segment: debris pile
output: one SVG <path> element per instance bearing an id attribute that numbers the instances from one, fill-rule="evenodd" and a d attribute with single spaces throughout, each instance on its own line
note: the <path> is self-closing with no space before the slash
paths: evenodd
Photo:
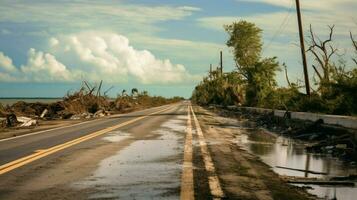
<path id="1" fill-rule="evenodd" d="M 327 154 L 344 159 L 345 160 L 357 161 L 357 140 L 356 136 L 357 134 L 356 130 L 353 130 L 341 127 L 324 124 L 324 120 L 320 119 L 314 122 L 290 119 L 288 114 L 283 117 L 277 117 L 272 113 L 267 112 L 265 113 L 256 113 L 248 110 L 238 109 L 225 109 L 214 106 L 214 108 L 223 115 L 228 116 L 233 116 L 248 120 L 254 123 L 254 126 L 262 127 L 288 137 L 299 140 L 306 141 L 310 144 L 306 149 L 307 151 L 312 153 Z"/>
<path id="2" fill-rule="evenodd" d="M 177 102 L 183 100 L 181 97 L 176 97 L 168 99 L 163 97 L 151 96 L 145 91 L 139 93 L 138 89 L 133 88 L 130 95 L 127 94 L 125 89 L 116 99 L 110 99 L 106 94 L 112 87 L 101 94 L 102 80 L 99 85 L 92 85 L 84 80 L 83 83 L 79 90 L 72 93 L 68 92 L 66 96 L 60 101 L 52 103 L 42 103 L 38 102 L 34 103 L 19 101 L 11 105 L 4 106 L 0 104 L 0 128 L 13 127 L 20 127 L 35 126 L 39 125 L 39 120 L 69 119 L 74 120 L 95 118 L 107 116 L 113 113 L 119 113 L 128 112 L 136 109 L 140 109 Z"/>
<path id="3" fill-rule="evenodd" d="M 68 94 L 63 100 L 60 105 L 55 105 L 53 110 L 57 109 L 57 113 L 61 115 L 62 118 L 66 119 L 75 116 L 74 118 L 90 118 L 94 116 L 99 111 L 102 113 L 108 114 L 107 112 L 103 112 L 110 109 L 110 104 L 107 97 L 102 96 L 98 95 L 94 95 L 93 92 L 95 88 L 86 90 L 83 86 L 79 91 L 72 94 Z"/>

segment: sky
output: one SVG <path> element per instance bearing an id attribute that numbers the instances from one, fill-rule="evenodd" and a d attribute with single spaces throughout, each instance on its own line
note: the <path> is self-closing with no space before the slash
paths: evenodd
<path id="1" fill-rule="evenodd" d="M 295 6 L 295 0 L 182 0 L 178 1 L 168 0 L 103 0 L 99 1 L 89 0 L 58 0 L 54 1 L 42 0 L 23 1 L 19 0 L 0 0 L 0 97 L 60 97 L 79 88 L 84 79 L 94 84 L 103 80 L 105 89 L 115 86 L 108 94 L 114 97 L 124 89 L 138 88 L 140 90 L 146 90 L 153 95 L 190 97 L 194 86 L 208 73 L 210 63 L 217 67 L 219 63 L 219 52 L 223 50 L 223 59 L 224 71 L 230 71 L 235 69 L 231 50 L 225 44 L 228 38 L 222 26 L 242 19 L 253 22 L 263 30 L 263 55 L 268 57 L 277 56 L 280 63 L 286 63 L 291 81 L 303 80 Z M 304 30 L 306 37 L 310 23 L 320 39 L 326 38 L 329 30 L 328 25 L 336 24 L 334 40 L 336 46 L 349 62 L 353 47 L 349 38 L 350 31 L 357 36 L 357 2 L 353 0 L 300 0 L 303 14 Z M 277 79 L 280 86 L 286 85 L 284 73 L 279 71 Z M 310 66 L 314 61 L 308 56 Z M 313 79 L 312 69 L 310 67 L 311 77 Z"/>

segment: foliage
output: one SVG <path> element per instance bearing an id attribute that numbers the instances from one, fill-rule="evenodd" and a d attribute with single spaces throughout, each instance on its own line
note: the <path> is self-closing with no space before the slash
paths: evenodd
<path id="1" fill-rule="evenodd" d="M 262 44 L 261 36 L 262 30 L 253 23 L 244 21 L 240 21 L 224 27 L 230 37 L 227 42 L 227 46 L 233 48 L 234 56 L 237 66 L 238 71 L 246 80 L 247 87 L 246 88 L 246 95 L 245 104 L 249 106 L 259 106 L 264 102 L 269 93 L 271 93 L 277 84 L 274 78 L 276 72 L 279 68 L 279 65 L 275 58 L 261 58 Z"/>
<path id="2" fill-rule="evenodd" d="M 247 85 L 246 92 L 246 104 L 250 106 L 262 106 L 268 97 L 271 92 L 273 91 L 277 84 L 275 78 L 276 72 L 279 68 L 279 65 L 275 58 L 267 58 L 256 63 L 252 69 L 251 67 L 248 71 Z"/>
<path id="3" fill-rule="evenodd" d="M 209 77 L 204 78 L 204 79 L 195 89 L 192 96 L 192 100 L 197 103 L 204 105 L 215 104 L 231 105 L 236 104 L 240 104 L 243 99 L 242 95 L 243 89 L 243 81 L 241 76 L 237 72 L 233 72 L 227 73 L 223 75 L 215 76 L 217 74 L 218 70 L 212 72 Z"/>
<path id="4" fill-rule="evenodd" d="M 195 89 L 192 96 L 193 102 L 203 105 L 215 104 L 224 105 L 240 105 L 261 107 L 294 111 L 327 113 L 336 114 L 354 115 L 357 114 L 357 70 L 356 66 L 350 66 L 350 70 L 346 70 L 346 62 L 342 59 L 336 64 L 333 60 L 338 51 L 334 46 L 333 41 L 333 34 L 334 26 L 329 26 L 329 36 L 326 40 L 322 40 L 314 34 L 310 26 L 310 46 L 308 50 L 312 55 L 316 62 L 311 66 L 319 79 L 316 81 L 317 89 L 312 92 L 311 97 L 300 92 L 301 85 L 290 83 L 286 70 L 285 72 L 289 87 L 278 87 L 275 78 L 276 73 L 279 69 L 279 64 L 276 57 L 270 58 L 261 58 L 262 45 L 261 36 L 262 30 L 252 23 L 243 21 L 224 26 L 229 36 L 227 46 L 232 48 L 237 69 L 232 72 L 222 74 L 217 70 L 210 73 Z M 352 33 L 349 34 L 355 51 L 355 55 L 357 55 L 357 43 L 353 37 Z M 357 65 L 356 58 L 352 58 L 353 64 Z"/>
<path id="5" fill-rule="evenodd" d="M 135 88 L 134 88 L 130 91 L 132 91 L 132 95 L 128 95 L 124 92 L 122 92 L 122 94 L 117 96 L 113 103 L 115 105 L 112 105 L 112 109 L 117 111 L 128 110 L 132 110 L 136 108 L 146 108 L 150 107 L 163 105 L 166 104 L 178 102 L 184 100 L 184 98 L 180 97 L 164 98 L 166 97 L 158 96 L 150 96 L 148 92 L 144 90 L 144 91 L 139 92 L 139 90 Z"/>
<path id="6" fill-rule="evenodd" d="M 252 23 L 245 21 L 241 21 L 237 22 L 232 23 L 234 24 L 224 26 L 225 30 L 229 34 L 230 38 L 227 42 L 227 46 L 233 48 L 234 56 L 235 60 L 237 61 L 238 65 L 242 67 L 242 71 L 250 67 L 253 67 L 259 60 L 261 56 L 262 45 L 261 36 L 262 31 L 260 28 L 256 27 L 254 23 Z"/>

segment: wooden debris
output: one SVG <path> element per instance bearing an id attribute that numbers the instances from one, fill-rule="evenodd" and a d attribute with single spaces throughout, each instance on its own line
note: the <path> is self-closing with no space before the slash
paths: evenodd
<path id="1" fill-rule="evenodd" d="M 328 175 L 328 173 L 323 172 L 319 172 L 308 170 L 298 169 L 286 167 L 278 166 L 275 167 L 277 168 L 290 170 L 304 172 L 312 174 L 324 175 Z"/>
<path id="2" fill-rule="evenodd" d="M 331 185 L 338 186 L 336 185 L 343 186 L 351 186 L 351 187 L 355 186 L 355 184 L 354 182 L 346 181 L 333 181 L 325 180 L 327 181 L 321 180 L 313 180 L 309 181 L 295 180 L 289 180 L 288 183 L 294 184 L 298 184 L 313 185 Z"/>

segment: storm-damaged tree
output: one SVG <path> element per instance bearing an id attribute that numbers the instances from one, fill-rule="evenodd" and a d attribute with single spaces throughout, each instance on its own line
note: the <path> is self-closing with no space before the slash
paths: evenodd
<path id="1" fill-rule="evenodd" d="M 313 32 L 311 24 L 310 26 L 310 39 L 309 44 L 310 46 L 308 50 L 312 55 L 316 63 L 312 66 L 318 78 L 317 84 L 318 86 L 317 94 L 314 96 L 319 96 L 321 102 L 325 108 L 325 112 L 336 114 L 352 114 L 357 112 L 357 107 L 355 102 L 357 101 L 357 71 L 356 66 L 352 67 L 352 71 L 348 66 L 348 62 L 345 61 L 342 56 L 337 56 L 338 49 L 334 46 L 333 42 L 334 26 L 329 26 L 328 39 L 322 40 Z M 351 32 L 350 35 L 355 52 L 353 53 L 357 53 L 357 44 Z M 354 64 L 356 64 L 356 58 L 352 57 Z M 340 58 L 335 60 L 334 57 Z"/>
<path id="2" fill-rule="evenodd" d="M 336 72 L 335 64 L 331 61 L 333 57 L 338 51 L 338 49 L 334 47 L 332 40 L 333 36 L 334 26 L 329 26 L 329 30 L 328 39 L 322 40 L 317 36 L 315 34 L 312 29 L 312 27 L 310 24 L 310 36 L 309 47 L 307 51 L 311 53 L 313 57 L 317 64 L 313 64 L 312 66 L 318 78 L 319 90 L 322 94 L 326 92 L 328 84 L 330 83 L 332 77 Z"/>
<path id="3" fill-rule="evenodd" d="M 235 22 L 229 25 L 225 25 L 224 27 L 229 36 L 227 43 L 227 46 L 232 48 L 237 69 L 238 74 L 240 74 L 245 81 L 246 87 L 245 104 L 251 106 L 258 106 L 263 104 L 267 96 L 273 91 L 277 84 L 274 78 L 278 69 L 279 71 L 279 65 L 275 57 L 269 58 L 261 58 L 262 48 L 262 30 L 253 23 L 245 21 L 238 21 L 240 22 Z"/>

